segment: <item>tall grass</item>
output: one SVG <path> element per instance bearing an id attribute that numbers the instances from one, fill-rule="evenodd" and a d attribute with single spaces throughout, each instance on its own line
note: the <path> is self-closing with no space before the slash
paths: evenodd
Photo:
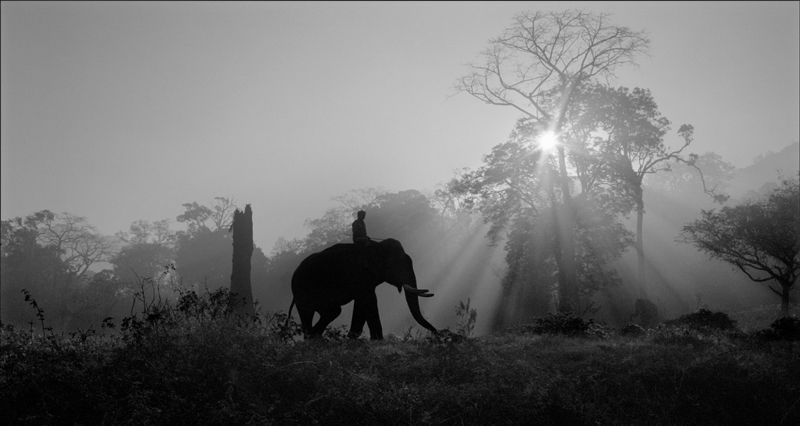
<path id="1" fill-rule="evenodd" d="M 299 337 L 295 322 L 284 328 L 285 315 L 234 317 L 227 309 L 226 292 L 199 294 L 186 292 L 174 303 L 151 304 L 125 320 L 115 333 L 89 333 L 44 337 L 35 330 L 3 328 L 0 343 L 0 424 L 366 424 L 756 424 L 799 424 L 800 416 L 800 342 L 770 339 L 755 335 L 667 324 L 638 337 L 624 337 L 612 331 L 599 333 L 565 318 L 541 320 L 538 326 L 480 338 L 417 335 L 377 342 L 344 339 L 336 330 L 325 339 L 306 341 Z M 585 331 L 569 337 L 557 330 L 566 326 Z"/>

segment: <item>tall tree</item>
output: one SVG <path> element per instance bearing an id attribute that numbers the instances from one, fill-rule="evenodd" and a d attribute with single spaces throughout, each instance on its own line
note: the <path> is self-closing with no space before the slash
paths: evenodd
<path id="1" fill-rule="evenodd" d="M 670 148 L 663 139 L 670 129 L 671 122 L 661 114 L 649 90 L 638 88 L 631 90 L 625 87 L 613 88 L 599 84 L 582 89 L 579 97 L 581 101 L 580 115 L 576 119 L 578 129 L 591 138 L 592 149 L 598 154 L 601 166 L 606 168 L 608 176 L 620 192 L 632 200 L 636 214 L 636 240 L 634 245 L 638 261 L 638 285 L 641 298 L 647 299 L 645 270 L 646 266 L 643 226 L 645 210 L 643 181 L 647 175 L 670 170 L 673 164 L 677 162 L 693 165 L 697 157 L 686 157 L 681 154 L 693 140 L 693 126 L 684 124 L 677 131 L 683 143 L 676 149 Z"/>
<path id="2" fill-rule="evenodd" d="M 585 162 L 573 161 L 572 168 L 582 177 L 577 181 L 579 190 L 572 201 L 574 220 L 574 241 L 571 260 L 574 264 L 575 286 L 572 295 L 563 291 L 564 251 L 561 245 L 559 222 L 561 211 L 557 194 L 558 188 L 554 185 L 557 163 L 553 157 L 547 155 L 541 145 L 526 127 L 530 122 L 522 120 L 508 142 L 495 146 L 490 154 L 485 157 L 483 166 L 450 182 L 449 190 L 462 197 L 466 205 L 476 207 L 490 224 L 489 236 L 495 241 L 505 229 L 508 239 L 505 249 L 509 269 L 504 281 L 510 303 L 519 303 L 529 295 L 549 295 L 551 287 L 557 290 L 557 308 L 566 310 L 562 301 L 565 295 L 574 298 L 569 304 L 569 311 L 584 312 L 589 304 L 589 296 L 598 288 L 616 281 L 616 277 L 604 267 L 610 260 L 620 255 L 629 242 L 629 236 L 623 226 L 616 221 L 616 213 L 623 208 L 616 205 L 618 199 L 608 196 L 600 182 L 605 179 L 598 169 L 593 170 Z M 530 306 L 540 311 L 545 305 Z M 529 291 L 519 286 L 532 287 Z M 519 320 L 522 315 L 511 315 Z"/>
<path id="3" fill-rule="evenodd" d="M 766 283 L 777 282 L 779 288 L 767 287 L 781 298 L 781 309 L 784 316 L 788 316 L 791 291 L 800 276 L 800 186 L 797 181 L 786 180 L 762 199 L 747 201 L 733 207 L 724 207 L 718 211 L 710 210 L 703 210 L 700 218 L 683 228 L 683 238 L 711 256 L 733 265 L 753 281 Z"/>
<path id="4" fill-rule="evenodd" d="M 231 228 L 233 233 L 233 245 L 232 268 L 230 288 L 231 296 L 231 305 L 234 311 L 240 314 L 252 316 L 254 311 L 251 282 L 251 259 L 254 249 L 252 211 L 248 203 L 243 212 L 237 209 L 234 212 Z"/>
<path id="5" fill-rule="evenodd" d="M 579 85 L 598 77 L 612 78 L 616 69 L 622 65 L 633 63 L 636 56 L 647 49 L 649 41 L 643 33 L 610 24 L 605 14 L 596 15 L 574 10 L 561 12 L 525 12 L 517 15 L 512 25 L 499 37 L 492 40 L 483 54 L 483 61 L 472 66 L 472 71 L 459 80 L 457 88 L 489 104 L 511 107 L 535 122 L 541 131 L 548 130 L 557 136 L 561 133 L 566 110 L 573 101 L 573 92 Z M 574 242 L 576 220 L 566 160 L 565 145 L 559 144 L 557 148 L 558 177 L 552 183 L 560 187 L 561 206 L 552 204 L 551 208 L 557 218 L 558 244 L 560 253 L 557 257 L 559 272 L 560 311 L 576 310 L 578 294 Z"/>

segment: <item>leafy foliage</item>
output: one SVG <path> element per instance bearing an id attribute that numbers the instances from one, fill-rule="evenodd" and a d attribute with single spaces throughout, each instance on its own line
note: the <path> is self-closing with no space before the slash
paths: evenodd
<path id="1" fill-rule="evenodd" d="M 665 321 L 665 324 L 669 326 L 686 327 L 699 330 L 707 329 L 718 330 L 734 330 L 736 327 L 736 322 L 723 312 L 713 312 L 707 309 L 701 309 L 696 312 L 684 315 L 674 320 Z"/>
<path id="2" fill-rule="evenodd" d="M 101 318 L 105 307 L 95 298 L 101 294 L 97 289 L 89 268 L 99 262 L 108 260 L 110 242 L 98 233 L 85 219 L 67 213 L 55 214 L 46 209 L 30 215 L 2 221 L 0 252 L 0 283 L 2 321 L 21 326 L 30 320 L 31 313 L 22 301 L 19 293 L 24 289 L 37 296 L 40 304 L 48 307 L 49 315 L 59 323 L 72 328 L 84 325 L 88 317 Z"/>
<path id="3" fill-rule="evenodd" d="M 800 340 L 800 319 L 793 317 L 781 317 L 773 322 L 768 330 L 762 330 L 758 335 L 761 337 L 772 340 L 786 340 L 795 341 Z"/>
<path id="4" fill-rule="evenodd" d="M 477 313 L 476 309 L 470 307 L 470 298 L 466 298 L 466 304 L 464 301 L 460 301 L 455 310 L 458 321 L 456 333 L 466 337 L 470 337 L 474 329 L 477 318 Z"/>
<path id="5" fill-rule="evenodd" d="M 800 187 L 797 180 L 784 180 L 781 185 L 759 200 L 747 201 L 733 207 L 724 207 L 718 211 L 704 209 L 700 219 L 683 227 L 683 240 L 691 243 L 711 256 L 733 265 L 754 282 L 777 282 L 781 289 L 768 288 L 781 297 L 784 315 L 788 312 L 789 294 L 800 273 Z"/>
<path id="6" fill-rule="evenodd" d="M 546 334 L 570 336 L 588 336 L 593 335 L 597 337 L 604 337 L 608 333 L 600 326 L 591 319 L 585 320 L 571 313 L 560 313 L 550 314 L 543 317 L 536 319 L 533 324 L 521 327 L 523 330 L 537 334 Z"/>
<path id="7" fill-rule="evenodd" d="M 110 261 L 114 266 L 113 271 L 116 278 L 123 282 L 132 284 L 136 282 L 139 275 L 152 276 L 162 270 L 164 266 L 174 262 L 175 254 L 174 248 L 159 243 L 143 242 L 135 242 L 124 246 L 112 257 Z"/>
<path id="8" fill-rule="evenodd" d="M 646 330 L 641 326 L 637 324 L 626 324 L 620 331 L 620 335 L 625 336 L 640 336 L 645 334 Z"/>
<path id="9" fill-rule="evenodd" d="M 557 195 L 555 159 L 542 152 L 535 140 L 540 130 L 529 120 L 519 120 L 508 142 L 496 145 L 478 169 L 463 174 L 449 184 L 449 191 L 463 198 L 464 205 L 479 211 L 491 226 L 488 236 L 495 241 L 506 236 L 506 260 L 509 267 L 504 282 L 504 298 L 510 311 L 515 312 L 507 321 L 519 321 L 525 311 L 528 315 L 546 312 L 551 303 L 561 303 L 561 299 L 551 302 L 552 294 L 562 288 L 566 265 L 570 263 L 576 276 L 578 299 L 573 301 L 573 309 L 577 311 L 585 309 L 592 294 L 601 288 L 615 284 L 619 279 L 607 266 L 610 262 L 619 257 L 632 240 L 631 235 L 618 221 L 618 214 L 625 209 L 619 205 L 619 200 L 594 181 L 603 179 L 599 168 L 591 172 L 586 162 L 580 163 L 573 157 L 572 165 L 582 172 L 593 175 L 581 182 L 580 193 L 572 199 L 566 208 Z M 567 262 L 562 252 L 565 237 L 574 243 L 571 262 Z M 565 220 L 565 214 L 573 217 L 568 237 L 558 225 Z"/>

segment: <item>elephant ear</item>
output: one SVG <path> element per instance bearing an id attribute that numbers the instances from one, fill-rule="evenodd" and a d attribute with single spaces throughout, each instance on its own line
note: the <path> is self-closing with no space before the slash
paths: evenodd
<path id="1" fill-rule="evenodd" d="M 381 244 L 377 244 L 367 247 L 370 249 L 368 253 L 370 265 L 373 265 L 376 270 L 382 271 L 387 267 L 389 254 L 390 250 L 385 246 Z"/>
<path id="2" fill-rule="evenodd" d="M 358 269 L 365 268 L 368 273 L 378 279 L 385 275 L 384 272 L 387 266 L 387 256 L 384 254 L 385 250 L 378 244 L 368 245 L 365 249 L 361 249 L 353 245 L 349 255 L 350 259 L 349 263 Z"/>

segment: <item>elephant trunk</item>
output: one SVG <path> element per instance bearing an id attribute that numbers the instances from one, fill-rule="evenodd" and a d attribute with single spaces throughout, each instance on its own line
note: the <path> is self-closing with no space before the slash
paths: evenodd
<path id="1" fill-rule="evenodd" d="M 405 292 L 405 297 L 411 313 L 414 319 L 422 326 L 435 334 L 439 331 L 425 319 L 422 315 L 419 304 L 419 298 L 418 294 L 407 290 Z M 416 281 L 415 278 L 409 287 L 416 288 Z"/>

